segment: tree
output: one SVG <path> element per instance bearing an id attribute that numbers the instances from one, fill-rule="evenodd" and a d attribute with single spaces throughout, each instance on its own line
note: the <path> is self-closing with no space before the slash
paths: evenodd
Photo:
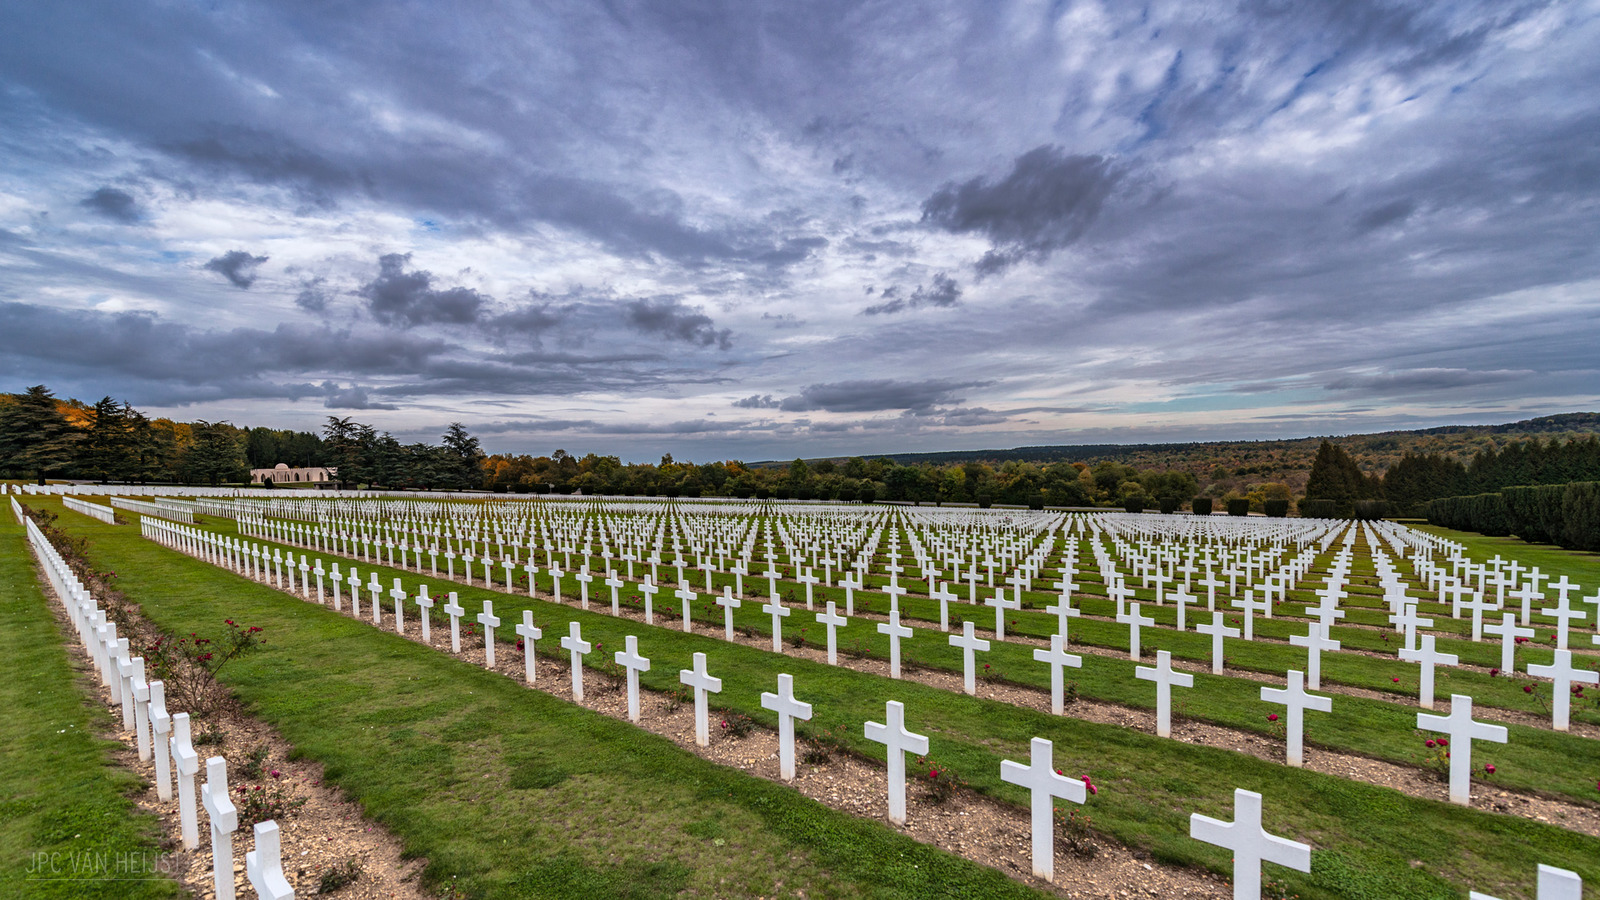
<path id="1" fill-rule="evenodd" d="M 135 411 L 128 405 L 119 403 L 107 395 L 92 408 L 88 424 L 79 447 L 78 466 L 81 473 L 102 481 L 128 478 L 134 462 L 131 456 L 131 418 Z"/>
<path id="2" fill-rule="evenodd" d="M 446 459 L 443 483 L 461 490 L 479 488 L 484 481 L 482 465 L 485 456 L 476 437 L 471 436 L 459 422 L 450 423 L 442 439 Z M 572 464 L 577 467 L 575 459 Z"/>
<path id="3" fill-rule="evenodd" d="M 337 470 L 337 479 L 341 487 L 356 485 L 371 480 L 371 451 L 377 435 L 370 426 L 353 421 L 351 417 L 339 417 L 329 416 L 323 428 L 323 441 L 326 457 Z"/>
<path id="4" fill-rule="evenodd" d="M 11 401 L 0 408 L 0 465 L 9 471 L 36 477 L 39 484 L 44 484 L 46 475 L 64 470 L 72 464 L 74 447 L 80 436 L 69 424 L 58 408 L 56 398 L 43 384 L 27 388 L 26 393 L 10 396 Z"/>
<path id="5" fill-rule="evenodd" d="M 225 480 L 236 480 L 247 474 L 248 464 L 238 430 L 226 422 L 213 423 L 201 420 L 193 425 L 193 440 L 185 452 L 182 467 L 187 478 L 215 485 Z"/>
<path id="6" fill-rule="evenodd" d="M 1353 515 L 1356 500 L 1375 499 L 1380 489 L 1361 472 L 1354 459 L 1342 448 L 1325 439 L 1320 444 L 1308 479 L 1305 500 L 1330 500 L 1335 503 L 1336 515 L 1346 517 Z"/>

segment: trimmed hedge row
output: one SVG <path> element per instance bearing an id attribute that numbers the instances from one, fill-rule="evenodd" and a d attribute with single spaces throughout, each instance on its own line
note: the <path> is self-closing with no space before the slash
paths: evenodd
<path id="1" fill-rule="evenodd" d="M 1571 484 L 1509 487 L 1500 492 L 1432 500 L 1428 508 L 1428 520 L 1431 524 L 1493 536 L 1514 535 L 1530 542 L 1555 544 L 1568 549 L 1600 551 L 1600 482 L 1575 482 Z"/>

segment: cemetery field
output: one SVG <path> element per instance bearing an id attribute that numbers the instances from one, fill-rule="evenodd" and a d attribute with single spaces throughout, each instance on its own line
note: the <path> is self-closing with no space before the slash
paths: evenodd
<path id="1" fill-rule="evenodd" d="M 1419 531 L 1462 543 L 1475 557 L 1486 559 L 1498 556 L 1538 566 L 1555 577 L 1566 576 L 1589 587 L 1600 577 L 1600 554 L 1565 549 L 1551 544 L 1530 543 L 1513 536 L 1494 537 L 1427 524 L 1418 524 L 1415 528 Z"/>
<path id="2" fill-rule="evenodd" d="M 96 566 L 119 572 L 120 585 L 158 625 L 175 633 L 215 631 L 225 617 L 262 626 L 268 645 L 224 672 L 225 680 L 255 716 L 276 728 L 304 756 L 324 764 L 327 782 L 339 786 L 403 841 L 407 854 L 429 858 L 428 883 L 472 897 L 593 897 L 764 896 L 778 885 L 788 894 L 820 897 L 1031 896 L 1035 893 L 997 873 L 913 841 L 879 825 L 831 811 L 777 785 L 701 760 L 660 737 L 532 691 L 512 681 L 331 612 L 308 617 L 300 601 L 143 541 L 135 528 L 72 523 L 72 531 L 90 536 Z"/>
<path id="3" fill-rule="evenodd" d="M 1016 600 L 1000 637 L 994 608 L 938 597 L 921 551 L 940 542 L 939 522 L 877 511 L 870 520 L 891 535 L 888 548 L 872 537 L 856 562 L 855 586 L 830 584 L 796 563 L 758 577 L 745 546 L 745 571 L 735 575 L 717 553 L 695 547 L 679 587 L 656 595 L 649 625 L 631 559 L 618 616 L 600 576 L 623 561 L 571 538 L 543 538 L 531 584 L 501 547 L 491 588 L 431 573 L 419 550 L 409 567 L 371 559 L 368 550 L 314 548 L 318 563 L 360 567 L 363 610 L 370 614 L 367 579 L 381 589 L 382 625 L 312 602 L 309 581 L 290 594 L 142 538 L 138 514 L 116 527 L 64 510 L 59 524 L 91 539 L 90 556 L 160 627 L 176 634 L 215 629 L 223 618 L 265 627 L 268 646 L 230 667 L 223 679 L 251 709 L 405 842 L 407 854 L 428 858 L 427 883 L 460 885 L 470 896 L 763 895 L 777 889 L 814 896 L 1023 896 L 1029 886 L 909 839 L 890 825 L 830 809 L 781 784 L 709 762 L 650 732 L 545 692 L 571 672 L 557 638 L 577 627 L 596 652 L 586 663 L 597 686 L 622 673 L 609 660 L 630 636 L 653 665 L 636 677 L 643 690 L 664 698 L 698 652 L 723 684 L 712 705 L 771 729 L 779 720 L 760 700 L 786 673 L 815 712 L 801 734 L 828 733 L 848 757 L 882 767 L 886 749 L 862 734 L 863 722 L 884 720 L 886 699 L 904 703 L 907 728 L 930 737 L 929 757 L 959 775 L 973 795 L 1026 811 L 1028 792 L 1001 777 L 1001 760 L 1027 760 L 1030 739 L 1049 738 L 1057 770 L 1099 787 L 1084 807 L 1100 836 L 1164 864 L 1228 875 L 1230 852 L 1190 837 L 1191 813 L 1231 820 L 1235 788 L 1263 794 L 1266 830 L 1313 846 L 1309 873 L 1268 867 L 1280 890 L 1303 897 L 1464 897 L 1468 889 L 1530 899 L 1533 863 L 1549 863 L 1600 881 L 1600 809 L 1595 802 L 1600 709 L 1574 700 L 1569 731 L 1557 731 L 1518 680 L 1489 672 L 1501 658 L 1497 640 L 1480 642 L 1410 563 L 1398 574 L 1369 531 L 1300 545 L 1299 561 L 1273 556 L 1284 581 L 1244 570 L 1245 584 L 1268 591 L 1260 609 L 1221 600 L 1219 623 L 1252 616 L 1254 640 L 1228 639 L 1223 674 L 1211 674 L 1214 641 L 1194 628 L 1214 624 L 1203 590 L 1183 629 L 1161 574 L 1181 562 L 1114 539 L 1115 559 L 1104 556 L 1100 533 L 1043 532 L 1026 558 L 1006 556 L 993 584 Z M 1417 663 L 1398 660 L 1388 615 L 1403 583 L 1412 615 L 1432 616 L 1427 636 L 1460 661 L 1436 670 L 1437 712 L 1449 711 L 1451 692 L 1472 696 L 1475 718 L 1505 723 L 1508 744 L 1478 743 L 1475 759 L 1499 770 L 1476 784 L 1472 807 L 1450 803 L 1420 749 Z M 1343 644 L 1320 654 L 1321 694 L 1335 698 L 1330 711 L 1306 713 L 1307 767 L 1284 766 L 1282 736 L 1261 690 L 1307 664 L 1307 649 L 1288 642 L 1331 611 L 1318 602 L 1339 605 L 1342 620 L 1326 631 Z M 450 653 L 443 610 L 434 608 L 432 647 L 416 641 L 423 584 L 441 602 L 449 590 L 471 625 L 489 602 L 499 619 L 497 672 L 482 669 L 482 633 L 474 628 L 461 655 Z M 1077 701 L 1051 714 L 1052 669 L 1039 661 L 1067 626 L 1043 560 L 1077 566 L 1070 637 L 1082 663 L 1065 671 Z M 309 540 L 282 540 L 289 532 L 207 515 L 188 533 L 306 554 Z M 1159 650 L 1194 681 L 1173 690 L 1174 737 L 1153 734 L 1157 701 L 1150 675 Z M 541 691 L 521 685 L 523 658 L 513 627 L 527 614 L 540 629 Z M 750 519 L 751 535 L 775 525 L 792 559 L 808 521 L 780 516 Z M 838 639 L 839 664 L 828 664 L 820 611 L 855 606 Z M 1561 659 L 1543 637 L 1515 651 L 1519 670 Z M 949 640 L 965 621 L 990 643 L 971 662 Z M 1544 567 L 1596 585 L 1594 571 L 1568 558 Z M 709 601 L 742 581 L 744 604 L 728 611 Z M 1580 665 L 1593 669 L 1589 626 L 1573 636 Z M 407 635 L 396 635 L 390 597 L 406 604 Z M 1354 772 L 1365 762 L 1394 774 L 1392 785 Z M 583 610 L 575 575 L 595 571 Z M 691 631 L 683 631 L 681 592 L 692 606 Z M 972 697 L 959 683 L 983 664 Z M 1517 548 L 1468 549 L 1478 559 Z M 62 511 L 58 501 L 29 497 L 30 504 Z"/>
<path id="4" fill-rule="evenodd" d="M 154 818 L 140 813 L 126 795 L 137 779 L 112 765 L 109 742 L 98 736 L 113 730 L 111 719 L 100 706 L 84 702 L 91 683 L 72 668 L 59 630 L 39 586 L 20 526 L 8 517 L 0 526 L 0 654 L 6 674 L 0 683 L 0 801 L 0 896 L 45 899 L 119 896 L 136 900 L 177 896 L 176 885 L 164 874 L 160 838 Z"/>

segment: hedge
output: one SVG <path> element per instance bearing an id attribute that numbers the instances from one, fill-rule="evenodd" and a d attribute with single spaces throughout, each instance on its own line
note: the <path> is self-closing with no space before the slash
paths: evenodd
<path id="1" fill-rule="evenodd" d="M 1213 506 L 1213 498 L 1207 497 L 1196 497 L 1192 499 L 1191 506 L 1192 512 L 1196 515 L 1208 516 L 1212 514 Z"/>
<path id="2" fill-rule="evenodd" d="M 1227 500 L 1227 513 L 1231 516 L 1247 516 L 1249 512 L 1249 500 L 1245 498 L 1236 498 Z"/>
<path id="3" fill-rule="evenodd" d="M 1338 502 L 1330 499 L 1305 499 L 1299 503 L 1300 515 L 1304 518 L 1338 518 Z"/>
<path id="4" fill-rule="evenodd" d="M 1575 482 L 1563 485 L 1509 487 L 1498 493 L 1436 499 L 1428 506 L 1428 521 L 1432 524 L 1494 536 L 1515 535 L 1529 542 L 1554 543 L 1568 549 L 1600 551 L 1600 482 Z"/>
<path id="5" fill-rule="evenodd" d="M 1264 502 L 1264 509 L 1266 516 L 1270 517 L 1279 518 L 1287 517 L 1289 506 L 1289 501 L 1284 499 L 1269 499 Z"/>

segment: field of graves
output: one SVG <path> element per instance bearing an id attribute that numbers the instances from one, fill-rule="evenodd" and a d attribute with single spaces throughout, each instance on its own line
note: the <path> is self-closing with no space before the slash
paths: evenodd
<path id="1" fill-rule="evenodd" d="M 175 840 L 117 795 L 126 774 L 94 762 L 96 727 L 126 741 L 162 783 L 161 802 L 192 803 L 177 844 L 216 863 L 240 892 L 315 889 L 295 868 L 302 843 L 292 812 L 266 831 L 241 828 L 209 784 L 242 763 L 191 745 L 213 716 L 243 715 L 272 729 L 419 865 L 414 887 L 435 896 L 1117 896 L 1132 895 L 1411 898 L 1584 896 L 1578 880 L 1600 885 L 1600 707 L 1595 698 L 1600 566 L 1594 556 L 1385 522 L 966 510 L 825 504 L 547 499 L 480 501 L 30 494 L 4 527 L 6 572 L 24 572 L 31 543 L 56 599 L 9 579 L 8 636 L 54 674 L 48 689 L 18 699 L 14 741 L 49 746 L 74 688 L 65 660 L 76 655 L 119 705 L 73 709 L 78 770 L 63 769 L 64 786 L 99 799 L 104 838 L 157 849 Z M 253 627 L 265 639 L 216 675 L 238 704 L 232 712 L 180 711 L 116 631 L 213 638 Z M 42 897 L 19 871 L 48 835 L 71 846 L 60 823 L 20 824 L 0 825 L 8 881 Z M 57 819 L 36 763 L 6 756 L 39 819 Z M 54 641 L 18 640 L 18 629 L 48 630 L 51 602 L 66 634 Z M 63 881 L 58 896 L 96 896 L 93 880 Z"/>

